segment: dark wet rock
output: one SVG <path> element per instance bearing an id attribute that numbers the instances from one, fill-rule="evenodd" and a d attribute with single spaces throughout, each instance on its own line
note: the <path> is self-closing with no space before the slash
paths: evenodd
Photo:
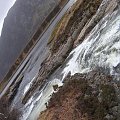
<path id="1" fill-rule="evenodd" d="M 54 91 L 57 91 L 58 87 L 58 85 L 54 85 L 53 87 Z"/>
<path id="2" fill-rule="evenodd" d="M 115 67 L 114 68 L 115 72 L 120 74 L 120 63 Z"/>
<path id="3" fill-rule="evenodd" d="M 23 75 L 22 77 L 17 80 L 19 81 L 14 81 L 6 93 L 6 94 L 2 97 L 7 99 L 6 100 L 10 105 L 13 99 L 14 99 L 18 91 L 18 90 L 23 78 Z"/>

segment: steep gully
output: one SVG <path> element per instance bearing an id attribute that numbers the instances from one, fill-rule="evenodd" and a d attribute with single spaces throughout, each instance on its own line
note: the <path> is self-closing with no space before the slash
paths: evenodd
<path id="1" fill-rule="evenodd" d="M 96 24 L 96 26 L 90 33 L 82 43 L 72 51 L 65 62 L 65 64 L 60 67 L 61 63 L 57 66 L 58 69 L 56 69 L 56 64 L 54 72 L 51 76 L 51 73 L 47 76 L 48 80 L 42 83 L 45 83 L 40 87 L 35 86 L 36 88 L 35 90 L 32 86 L 37 85 L 33 83 L 35 82 L 34 81 L 42 79 L 40 77 L 44 67 L 40 67 L 43 69 L 40 69 L 41 73 L 40 72 L 38 77 L 39 68 L 37 72 L 36 73 L 35 69 L 30 69 L 31 66 L 29 67 L 28 65 L 28 72 L 32 73 L 34 72 L 33 78 L 31 75 L 32 80 L 26 87 L 24 82 L 22 82 L 19 88 L 19 90 L 13 102 L 13 106 L 17 105 L 21 99 L 20 94 L 24 94 L 27 98 L 22 95 L 23 97 L 23 103 L 25 103 L 25 106 L 21 109 L 23 109 L 24 113 L 21 119 L 28 119 L 32 120 L 36 118 L 37 119 L 38 114 L 46 108 L 45 102 L 46 104 L 51 95 L 54 92 L 53 85 L 59 84 L 57 85 L 60 86 L 63 84 L 62 82 L 69 72 L 72 76 L 76 73 L 85 73 L 90 71 L 98 67 L 102 67 L 105 72 L 106 73 L 110 73 L 111 75 L 115 75 L 115 80 L 117 79 L 119 82 L 119 72 L 120 56 L 119 49 L 120 51 L 119 44 L 120 44 L 119 37 L 120 32 L 119 31 L 119 9 L 117 8 L 116 7 L 116 3 L 111 5 L 115 6 L 111 9 L 113 10 L 109 11 L 110 4 L 114 1 L 103 1 L 101 5 L 95 15 L 91 18 L 90 19 L 85 26 L 84 31 L 89 31 L 91 26 L 94 27 Z M 29 79 L 30 75 L 31 74 L 27 74 L 22 78 L 23 80 Z M 80 39 L 80 35 L 74 44 L 76 45 Z M 71 43 L 71 39 L 69 39 L 66 43 L 68 47 L 69 44 L 67 43 Z M 27 94 L 29 90 L 29 93 L 34 93 L 35 94 L 31 94 L 33 96 L 31 97 L 29 96 L 30 94 Z M 43 65 L 47 66 L 46 61 L 44 61 Z M 86 32 L 81 31 L 85 34 L 82 36 L 86 36 Z M 31 88 L 33 88 L 33 92 L 32 91 L 30 92 L 30 87 Z M 41 82 L 37 82 L 38 86 L 39 86 Z M 58 55 L 62 55 L 63 50 L 62 52 Z M 32 64 L 32 63 L 29 65 L 35 65 L 34 63 Z M 44 69 L 46 70 L 50 70 L 47 68 Z M 67 49 L 65 53 L 69 53 L 67 51 Z M 54 66 L 54 63 L 50 64 Z M 101 21 L 99 19 L 103 18 Z M 24 90 L 23 92 L 23 88 L 26 88 Z M 117 9 L 115 11 L 114 8 L 115 8 Z M 35 64 L 38 66 L 39 62 L 38 64 Z M 59 59 L 57 58 L 58 59 L 54 61 L 56 61 Z M 102 17 L 105 16 L 104 18 Z M 81 22 L 82 24 L 82 19 Z M 52 62 L 47 62 L 50 63 Z"/>

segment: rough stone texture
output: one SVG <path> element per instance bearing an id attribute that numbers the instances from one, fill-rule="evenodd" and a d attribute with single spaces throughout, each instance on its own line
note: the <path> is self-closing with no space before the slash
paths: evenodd
<path id="1" fill-rule="evenodd" d="M 40 114 L 39 120 L 119 120 L 119 116 L 118 115 L 120 114 L 118 110 L 119 102 L 118 98 L 118 94 L 116 92 L 116 88 L 112 82 L 113 79 L 112 76 L 106 75 L 99 71 L 95 70 L 91 72 L 86 74 L 76 74 L 73 76 L 69 76 L 65 79 L 63 87 L 59 88 L 59 90 L 58 92 L 53 94 L 51 99 L 50 100 L 46 110 Z"/>
<path id="2" fill-rule="evenodd" d="M 80 44 L 87 36 L 90 32 L 96 25 L 104 16 L 105 14 L 109 13 L 109 14 L 113 12 L 117 6 L 117 4 L 116 0 L 113 1 L 113 0 L 104 1 L 104 0 L 103 1 L 95 15 L 92 17 L 88 23 L 88 24 L 85 25 L 80 32 L 80 33 L 74 44 L 74 47 Z"/>
<path id="3" fill-rule="evenodd" d="M 73 47 L 74 42 L 77 38 L 79 34 L 79 33 L 87 22 L 88 22 L 90 18 L 92 18 L 94 14 L 95 14 L 99 7 L 102 1 L 103 0 L 90 0 L 89 2 L 86 0 L 78 1 L 80 0 L 78 0 L 74 6 L 74 8 L 70 8 L 74 11 L 71 11 L 71 10 L 67 13 L 71 15 L 70 16 L 69 20 L 65 26 L 66 26 L 62 33 L 59 34 L 57 38 L 55 37 L 56 38 L 52 41 L 50 42 L 53 42 L 53 46 L 50 51 L 50 53 L 47 59 L 42 63 L 38 78 L 33 82 L 33 84 L 23 99 L 23 100 L 24 105 L 27 101 L 39 86 L 40 90 L 42 88 L 44 84 L 50 76 L 57 68 L 61 66 L 69 54 Z M 91 10 L 91 6 L 93 8 L 94 6 L 94 9 Z M 88 13 L 89 9 L 91 11 Z M 74 9 L 75 7 L 75 11 Z M 70 13 L 71 12 L 73 13 Z"/>
<path id="4" fill-rule="evenodd" d="M 56 69 L 60 67 L 63 63 L 72 49 L 73 49 L 73 45 L 74 45 L 76 40 L 79 35 L 79 34 L 84 28 L 84 26 L 88 25 L 88 27 L 86 27 L 85 32 L 86 34 L 86 30 L 90 31 L 93 27 L 89 27 L 93 25 L 94 26 L 97 24 L 97 19 L 98 21 L 100 20 L 102 15 L 104 16 L 105 12 L 108 7 L 106 5 L 101 7 L 100 4 L 101 4 L 102 0 L 98 1 L 100 0 L 89 1 L 85 0 L 80 1 L 78 0 L 74 6 L 68 12 L 67 18 L 69 18 L 69 19 L 62 32 L 56 36 L 55 37 L 52 42 L 53 42 L 53 47 L 50 51 L 50 53 L 48 57 L 44 60 L 39 71 L 39 75 L 37 79 L 35 79 L 31 87 L 23 98 L 22 103 L 25 104 L 34 93 L 38 87 L 40 89 L 43 87 L 50 75 L 54 73 Z M 100 12 L 98 12 L 98 9 L 100 5 L 100 9 L 101 8 L 105 8 Z M 94 9 L 92 8 L 95 6 L 96 6 Z M 98 14 L 99 15 L 101 16 L 98 17 Z M 63 18 L 63 22 L 65 18 Z M 12 95 L 11 93 L 8 95 Z M 82 42 L 84 40 L 83 38 Z M 110 5 L 109 3 L 108 6 Z M 97 17 L 95 18 L 96 15 Z M 97 15 L 96 13 L 97 11 Z M 60 27 L 59 29 L 61 29 Z M 83 35 L 85 35 L 84 33 Z"/>

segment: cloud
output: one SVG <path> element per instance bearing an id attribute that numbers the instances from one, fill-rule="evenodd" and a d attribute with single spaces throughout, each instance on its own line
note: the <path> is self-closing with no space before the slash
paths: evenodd
<path id="1" fill-rule="evenodd" d="M 0 37 L 1 35 L 2 29 L 5 17 L 6 17 L 9 10 L 14 4 L 16 0 L 0 0 Z"/>
<path id="2" fill-rule="evenodd" d="M 0 37 L 1 35 L 1 34 L 3 26 L 4 20 L 1 20 L 0 23 Z"/>

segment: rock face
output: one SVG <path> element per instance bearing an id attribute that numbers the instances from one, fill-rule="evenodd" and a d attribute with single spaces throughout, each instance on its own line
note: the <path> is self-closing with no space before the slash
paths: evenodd
<path id="1" fill-rule="evenodd" d="M 112 76 L 106 75 L 100 71 L 99 71 L 96 70 L 86 74 L 76 74 L 73 76 L 69 76 L 65 79 L 63 87 L 59 88 L 59 90 L 58 92 L 53 94 L 52 97 L 49 102 L 47 108 L 48 109 L 43 112 L 42 112 L 39 118 L 39 120 L 118 120 L 119 118 L 119 102 L 118 98 L 119 94 L 116 92 L 117 90 L 114 84 L 112 84 L 112 80 L 113 80 Z"/>
<path id="2" fill-rule="evenodd" d="M 60 88 L 58 92 L 53 94 L 52 97 L 49 102 L 46 110 L 42 112 L 39 118 L 39 120 L 119 120 L 120 116 L 119 92 L 119 83 L 117 83 L 113 80 L 113 76 L 109 76 L 107 72 L 106 75 L 103 69 L 105 68 L 96 68 L 98 69 L 85 74 L 76 74 L 73 76 L 69 76 L 64 80 L 64 84 L 62 88 Z M 113 0 L 104 1 L 96 0 L 89 1 L 83 0 L 80 4 L 79 9 L 78 9 L 73 12 L 74 14 L 69 13 L 72 17 L 67 17 L 70 21 L 66 21 L 67 25 L 61 22 L 61 25 L 58 25 L 62 28 L 60 32 L 58 28 L 58 33 L 56 32 L 57 35 L 53 35 L 51 40 L 49 44 L 51 52 L 51 56 L 56 54 L 57 58 L 58 57 L 56 53 L 60 53 L 59 49 L 60 51 L 61 46 L 64 46 L 68 42 L 70 37 L 71 37 L 73 41 L 71 49 L 82 42 L 89 33 L 103 17 L 104 16 L 108 13 L 110 13 L 114 11 L 117 6 L 117 2 Z M 77 36 L 73 40 L 73 34 L 76 30 L 77 28 L 77 33 L 81 33 Z M 46 63 L 50 60 L 50 56 L 48 60 L 42 65 L 45 67 L 49 64 Z M 119 72 L 119 65 L 114 69 L 118 72 Z M 36 79 L 41 81 L 41 76 L 43 75 L 39 74 L 41 75 Z M 40 73 L 45 73 L 42 71 L 40 70 Z M 100 5 L 101 1 L 103 3 Z M 62 24 L 64 24 L 64 28 L 63 26 Z M 44 81 L 47 79 L 46 77 Z M 107 4 L 104 3 L 107 2 Z M 31 91 L 33 90 L 32 88 Z"/>
<path id="3" fill-rule="evenodd" d="M 40 25 L 46 17 L 58 3 L 60 1 L 58 0 L 25 0 L 27 1 L 21 0 L 17 0 L 13 7 L 12 7 L 8 13 L 7 17 L 5 19 L 1 36 L 0 45 L 0 79 L 2 79 L 2 78 L 9 69 L 11 64 L 13 64 L 23 48 L 25 47 L 28 42 L 35 31 Z"/>
<path id="4" fill-rule="evenodd" d="M 107 73 L 105 74 L 104 70 L 100 68 L 85 74 L 76 74 L 73 76 L 68 76 L 65 78 L 63 87 L 59 88 L 57 86 L 53 86 L 54 90 L 59 90 L 58 92 L 53 94 L 48 104 L 48 106 L 46 102 L 47 109 L 40 114 L 39 120 L 119 120 L 120 116 L 120 107 L 119 98 L 120 94 L 119 89 L 120 85 L 114 82 L 113 76 L 108 75 Z M 89 33 L 97 24 L 103 17 L 109 11 L 113 12 L 117 5 L 114 0 L 110 1 L 111 0 L 105 1 L 109 3 L 104 5 L 104 1 L 100 0 L 86 0 L 78 0 L 65 15 L 59 23 L 58 23 L 56 31 L 52 37 L 48 44 L 50 51 L 50 53 L 44 61 L 42 62 L 38 77 L 34 80 L 29 89 L 21 100 L 23 104 L 26 104 L 31 97 L 35 93 L 38 88 L 40 91 L 51 76 L 58 68 L 62 66 L 72 49 L 78 44 L 80 44 Z M 12 101 L 13 98 L 17 92 L 17 89 L 21 81 L 17 81 L 16 86 L 13 85 L 10 89 L 8 96 L 6 94 L 8 101 Z M 119 66 L 116 66 L 115 70 L 119 72 Z"/>
<path id="5" fill-rule="evenodd" d="M 71 51 L 78 42 L 80 44 L 89 33 L 102 18 L 107 12 L 108 8 L 108 7 L 111 3 L 111 1 L 106 1 L 109 3 L 107 4 L 102 4 L 101 6 L 102 0 L 90 0 L 89 2 L 86 0 L 77 0 L 77 1 L 66 14 L 65 14 L 60 22 L 56 27 L 54 33 L 53 31 L 52 39 L 48 42 L 49 50 L 50 48 L 50 53 L 48 57 L 44 61 L 41 65 L 41 67 L 39 71 L 39 76 L 34 81 L 31 87 L 26 94 L 22 101 L 25 104 L 28 100 L 33 94 L 37 88 L 42 88 L 52 73 L 56 71 L 55 70 L 61 66 Z M 112 11 L 115 9 L 116 5 L 116 3 L 114 3 L 112 7 Z M 81 35 L 81 38 L 78 36 Z M 84 29 L 84 33 L 83 31 Z"/>

